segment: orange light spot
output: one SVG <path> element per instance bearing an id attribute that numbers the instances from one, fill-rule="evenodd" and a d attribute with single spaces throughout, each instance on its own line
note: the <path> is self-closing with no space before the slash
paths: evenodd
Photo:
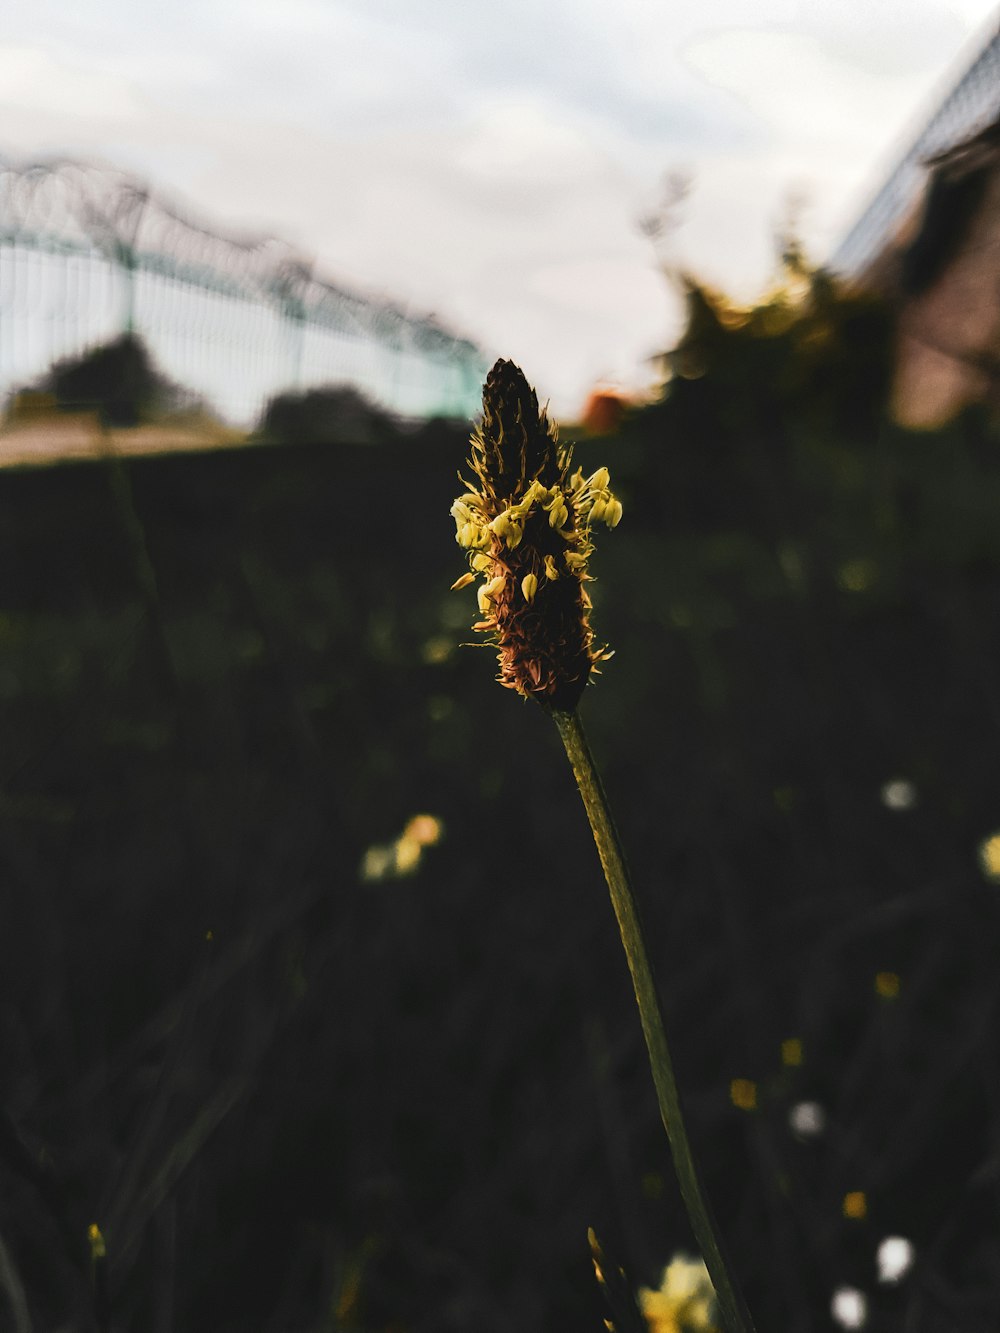
<path id="1" fill-rule="evenodd" d="M 411 840 L 421 846 L 431 846 L 439 842 L 443 834 L 443 823 L 434 816 L 429 814 L 417 814 L 411 818 L 404 829 L 403 838 Z"/>

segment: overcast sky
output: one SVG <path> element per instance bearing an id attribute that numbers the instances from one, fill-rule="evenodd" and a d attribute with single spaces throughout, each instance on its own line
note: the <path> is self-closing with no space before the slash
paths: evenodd
<path id="1" fill-rule="evenodd" d="M 998 9 L 996 0 L 619 0 L 285 0 L 176 0 L 153 6 L 130 0 L 10 0 L 0 36 L 0 154 L 32 157 L 67 151 L 135 170 L 220 227 L 270 229 L 301 247 L 330 277 L 437 317 L 487 351 L 519 361 L 558 414 L 573 413 L 594 381 L 642 382 L 646 358 L 677 333 L 678 309 L 636 221 L 658 205 L 665 172 L 688 172 L 694 184 L 669 243 L 672 259 L 742 299 L 753 297 L 774 275 L 774 234 L 793 196 L 801 201 L 800 230 L 813 257 L 821 261 L 844 232 L 905 137 L 966 62 Z"/>

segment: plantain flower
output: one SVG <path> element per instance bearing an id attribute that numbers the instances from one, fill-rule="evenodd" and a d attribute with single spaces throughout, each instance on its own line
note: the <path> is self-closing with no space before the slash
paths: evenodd
<path id="1" fill-rule="evenodd" d="M 477 597 L 481 618 L 473 628 L 490 635 L 498 650 L 499 683 L 560 713 L 573 711 L 595 666 L 612 655 L 604 647 L 596 647 L 588 621 L 587 566 L 592 550 L 591 529 L 598 521 L 613 529 L 621 519 L 622 506 L 609 489 L 609 472 L 604 466 L 587 478 L 579 469 L 570 476 L 572 446 L 559 444 L 557 434 L 520 369 L 510 361 L 498 360 L 488 375 L 483 392 L 483 417 L 472 435 L 468 464 L 474 478 L 450 509 L 456 524 L 456 541 L 468 554 L 470 569 L 452 587 L 465 587 L 481 576 Z"/>

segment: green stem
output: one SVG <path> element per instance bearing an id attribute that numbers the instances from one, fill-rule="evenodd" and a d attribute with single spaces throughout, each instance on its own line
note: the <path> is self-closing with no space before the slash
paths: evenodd
<path id="1" fill-rule="evenodd" d="M 553 711 L 553 717 L 565 747 L 589 819 L 606 878 L 630 970 L 649 1057 L 660 1113 L 669 1141 L 681 1193 L 697 1240 L 712 1280 L 726 1333 L 753 1333 L 754 1325 L 741 1293 L 730 1272 L 688 1139 L 666 1035 L 664 1021 L 635 897 L 601 780 L 577 713 Z"/>

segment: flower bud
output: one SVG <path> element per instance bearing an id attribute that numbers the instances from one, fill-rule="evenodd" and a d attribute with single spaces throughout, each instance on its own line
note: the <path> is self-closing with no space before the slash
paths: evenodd
<path id="1" fill-rule="evenodd" d="M 608 656 L 606 648 L 595 648 L 588 620 L 589 599 L 584 589 L 591 546 L 591 525 L 601 519 L 613 527 L 621 517 L 621 507 L 608 491 L 609 471 L 602 467 L 587 480 L 579 469 L 570 477 L 571 447 L 563 446 L 518 366 L 499 360 L 488 375 L 483 394 L 483 416 L 472 436 L 469 463 L 475 481 L 453 507 L 460 544 L 469 550 L 470 569 L 486 578 L 477 595 L 482 621 L 475 629 L 491 634 L 497 646 L 501 684 L 560 712 L 574 709 L 595 665 Z M 538 597 L 540 576 L 544 570 L 544 596 Z"/>

